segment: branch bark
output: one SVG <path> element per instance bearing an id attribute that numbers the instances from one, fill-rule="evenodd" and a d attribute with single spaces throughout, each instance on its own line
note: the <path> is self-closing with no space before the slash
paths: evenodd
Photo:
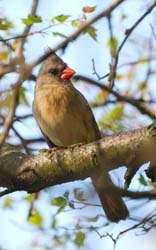
<path id="1" fill-rule="evenodd" d="M 6 144 L 0 149 L 0 186 L 5 187 L 11 190 L 24 190 L 30 192 L 36 192 L 44 188 L 54 185 L 86 178 L 95 172 L 100 171 L 109 171 L 117 168 L 121 166 L 127 166 L 127 171 L 125 177 L 127 182 L 128 180 L 130 184 L 131 179 L 135 173 L 143 163 L 150 161 L 151 169 L 156 163 L 156 154 L 154 153 L 156 149 L 156 124 L 147 127 L 116 135 L 106 137 L 98 141 L 86 145 L 78 146 L 74 148 L 70 147 L 66 149 L 61 149 L 52 153 L 42 152 L 37 156 L 31 156 L 20 152 L 15 148 Z M 101 162 L 103 162 L 102 167 Z"/>

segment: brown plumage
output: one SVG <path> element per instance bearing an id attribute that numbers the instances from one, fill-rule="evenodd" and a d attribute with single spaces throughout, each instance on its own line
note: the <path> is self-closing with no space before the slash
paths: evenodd
<path id="1" fill-rule="evenodd" d="M 33 107 L 33 112 L 36 120 L 42 132 L 49 147 L 57 146 L 58 147 L 66 147 L 78 143 L 88 143 L 100 139 L 101 137 L 97 124 L 87 101 L 83 95 L 74 87 L 69 79 L 75 72 L 68 68 L 66 64 L 54 53 L 44 62 L 41 68 L 38 77 L 36 85 Z M 109 187 L 114 187 L 114 185 L 110 179 L 108 174 L 106 171 L 98 173 L 91 177 L 95 188 L 98 194 L 104 210 L 108 219 L 114 222 L 124 219 L 128 216 L 128 210 L 120 195 L 109 191 Z"/>

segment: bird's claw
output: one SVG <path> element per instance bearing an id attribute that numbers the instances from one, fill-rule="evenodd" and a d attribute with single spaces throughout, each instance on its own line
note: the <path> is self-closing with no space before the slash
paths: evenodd
<path id="1" fill-rule="evenodd" d="M 85 144 L 86 143 L 76 143 L 78 144 L 73 144 L 69 146 L 69 149 L 74 149 L 81 146 Z"/>

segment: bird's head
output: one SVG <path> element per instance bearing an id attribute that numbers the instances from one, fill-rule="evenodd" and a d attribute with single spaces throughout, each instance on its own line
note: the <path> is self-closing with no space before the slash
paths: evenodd
<path id="1" fill-rule="evenodd" d="M 65 62 L 63 62 L 63 60 L 54 53 L 53 53 L 46 59 L 41 68 L 39 73 L 38 80 L 44 84 L 44 83 L 53 84 L 57 84 L 68 82 L 71 77 L 76 73 L 73 69 L 69 68 Z"/>

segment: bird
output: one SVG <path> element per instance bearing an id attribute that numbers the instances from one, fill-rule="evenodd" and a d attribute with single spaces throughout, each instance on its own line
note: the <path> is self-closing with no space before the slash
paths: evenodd
<path id="1" fill-rule="evenodd" d="M 77 72 L 72 69 L 54 52 L 43 62 L 43 63 L 40 69 L 35 86 L 33 106 L 33 114 L 49 148 L 58 147 L 69 147 L 69 146 L 81 143 L 85 143 L 86 144 L 101 139 L 101 134 L 91 109 L 88 102 L 81 92 L 75 88 L 71 81 L 72 76 Z M 107 170 L 104 171 L 98 170 L 96 174 L 91 175 L 92 182 L 101 202 L 105 214 L 109 221 L 114 222 L 118 222 L 127 218 L 129 214 L 127 207 L 122 198 L 121 193 L 108 191 L 116 186 L 113 183 Z"/>

